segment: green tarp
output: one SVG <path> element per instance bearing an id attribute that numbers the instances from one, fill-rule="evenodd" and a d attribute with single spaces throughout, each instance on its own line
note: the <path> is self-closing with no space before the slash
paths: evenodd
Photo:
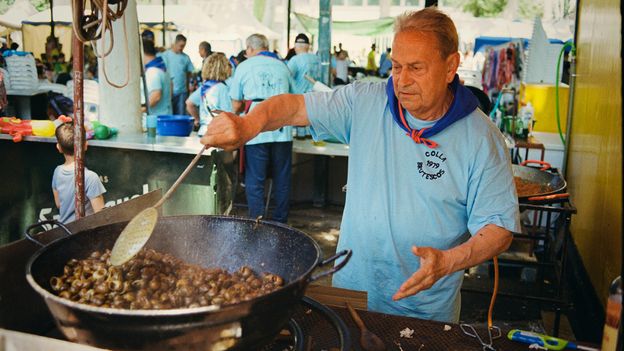
<path id="1" fill-rule="evenodd" d="M 361 36 L 374 36 L 391 33 L 393 28 L 394 18 L 388 17 L 375 20 L 355 21 L 332 21 L 331 31 Z M 314 35 L 318 35 L 318 26 L 319 22 L 318 18 L 312 17 L 299 13 L 293 13 L 295 17 L 305 29 L 305 31 Z"/>

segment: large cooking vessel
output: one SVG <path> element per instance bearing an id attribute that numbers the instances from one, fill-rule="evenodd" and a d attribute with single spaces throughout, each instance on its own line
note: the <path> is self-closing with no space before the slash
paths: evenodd
<path id="1" fill-rule="evenodd" d="M 538 184 L 542 186 L 540 191 L 529 194 L 518 194 L 519 200 L 527 199 L 530 197 L 544 196 L 560 192 L 566 189 L 567 183 L 558 172 L 553 173 L 546 170 L 551 166 L 545 163 L 547 166 L 540 169 L 523 165 L 512 165 L 513 176 L 518 177 L 526 181 Z M 541 164 L 541 161 L 527 161 L 530 162 L 537 162 Z"/>
<path id="2" fill-rule="evenodd" d="M 250 266 L 258 273 L 268 271 L 284 277 L 285 285 L 272 293 L 244 302 L 224 307 L 210 306 L 194 308 L 162 310 L 130 310 L 89 306 L 61 298 L 51 292 L 49 281 L 52 276 L 60 276 L 67 261 L 72 258 L 85 258 L 94 250 L 110 249 L 126 223 L 107 225 L 84 231 L 57 240 L 36 252 L 27 264 L 27 281 L 43 297 L 59 328 L 69 340 L 105 348 L 132 350 L 201 350 L 254 349 L 272 339 L 288 321 L 310 282 L 333 273 L 346 264 L 351 255 L 351 251 L 343 251 L 324 261 L 317 243 L 303 232 L 278 223 L 222 216 L 179 216 L 160 219 L 146 247 L 171 254 L 187 262 L 205 267 L 219 267 L 234 271 L 244 265 Z M 343 255 L 344 260 L 329 270 L 312 276 L 315 268 L 327 265 Z"/>

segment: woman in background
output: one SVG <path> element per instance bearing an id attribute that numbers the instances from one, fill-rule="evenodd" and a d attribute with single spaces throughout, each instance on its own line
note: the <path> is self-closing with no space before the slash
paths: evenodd
<path id="1" fill-rule="evenodd" d="M 205 59 L 201 74 L 203 81 L 202 85 L 192 93 L 186 101 L 186 106 L 191 115 L 199 122 L 199 129 L 198 134 L 201 138 L 206 131 L 206 128 L 212 117 L 209 111 L 222 111 L 231 112 L 232 108 L 231 99 L 229 96 L 229 89 L 227 85 L 227 81 L 230 77 L 232 73 L 232 67 L 226 56 L 222 53 L 213 53 Z"/>

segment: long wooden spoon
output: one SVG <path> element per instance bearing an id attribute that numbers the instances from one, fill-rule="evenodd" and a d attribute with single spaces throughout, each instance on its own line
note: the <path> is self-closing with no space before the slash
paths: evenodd
<path id="1" fill-rule="evenodd" d="M 383 341 L 376 335 L 370 331 L 369 331 L 360 317 L 350 304 L 349 302 L 346 302 L 346 305 L 350 313 L 352 318 L 356 324 L 359 328 L 361 333 L 360 339 L 360 343 L 364 351 L 382 351 L 387 349 Z"/>
<path id="2" fill-rule="evenodd" d="M 126 262 L 136 255 L 146 243 L 151 236 L 158 219 L 158 213 L 157 209 L 176 191 L 178 187 L 190 172 L 202 155 L 208 146 L 204 145 L 187 167 L 168 191 L 153 207 L 149 207 L 138 213 L 126 226 L 116 241 L 111 252 L 110 261 L 112 265 L 117 266 Z"/>

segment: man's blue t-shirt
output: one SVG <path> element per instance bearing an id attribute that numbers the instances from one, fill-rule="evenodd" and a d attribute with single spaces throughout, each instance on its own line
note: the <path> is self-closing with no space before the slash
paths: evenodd
<path id="1" fill-rule="evenodd" d="M 145 79 L 147 87 L 148 97 L 153 91 L 160 90 L 161 92 L 161 98 L 155 105 L 150 107 L 149 112 L 153 115 L 163 115 L 172 114 L 171 93 L 171 79 L 168 73 L 156 67 L 151 67 L 146 69 L 145 74 Z M 142 96 L 142 101 L 144 101 L 143 93 Z"/>
<path id="2" fill-rule="evenodd" d="M 337 250 L 353 249 L 353 258 L 343 269 L 334 275 L 333 284 L 338 287 L 367 291 L 369 309 L 381 312 L 456 323 L 459 317 L 460 301 L 459 291 L 464 272 L 459 271 L 441 279 L 430 289 L 396 302 L 392 300 L 393 293 L 420 267 L 419 258 L 412 254 L 411 247 L 415 245 L 447 250 L 463 243 L 487 224 L 493 224 L 514 232 L 520 231 L 518 205 L 509 157 L 502 135 L 479 109 L 430 138 L 440 145 L 434 149 L 414 142 L 394 121 L 389 110 L 385 83 L 353 83 L 329 93 L 309 93 L 304 96 L 313 136 L 318 141 L 330 136 L 350 145 L 346 202 Z M 419 120 L 407 114 L 406 118 L 412 128 L 430 127 L 435 123 Z"/>
<path id="3" fill-rule="evenodd" d="M 287 65 L 291 72 L 294 83 L 293 93 L 302 94 L 311 91 L 313 84 L 308 81 L 305 77 L 306 74 L 315 80 L 320 80 L 321 64 L 320 59 L 317 55 L 310 53 L 302 53 L 296 55 L 289 60 Z"/>
<path id="4" fill-rule="evenodd" d="M 64 224 L 75 221 L 75 177 L 73 168 L 68 169 L 62 165 L 56 167 L 53 175 L 52 184 L 52 189 L 57 191 L 60 204 L 59 212 L 60 216 L 59 221 Z M 106 190 L 96 173 L 90 170 L 85 167 L 84 175 L 85 191 L 86 197 L 90 200 L 104 194 Z M 85 215 L 93 214 L 94 211 L 89 200 L 85 202 Z"/>
<path id="5" fill-rule="evenodd" d="M 273 96 L 291 92 L 292 80 L 288 67 L 280 60 L 270 57 L 260 55 L 256 55 L 246 60 L 239 64 L 229 85 L 231 99 L 240 101 L 247 100 L 257 100 L 252 104 L 252 108 L 261 100 L 267 99 Z M 247 145 L 274 142 L 283 142 L 292 141 L 292 127 L 288 126 L 275 131 L 263 132 L 248 142 Z"/>
<path id="6" fill-rule="evenodd" d="M 186 84 L 187 73 L 194 73 L 194 68 L 188 55 L 183 52 L 177 54 L 170 49 L 159 55 L 165 62 L 169 74 L 173 82 L 173 95 L 176 95 L 188 92 L 188 88 Z"/>

